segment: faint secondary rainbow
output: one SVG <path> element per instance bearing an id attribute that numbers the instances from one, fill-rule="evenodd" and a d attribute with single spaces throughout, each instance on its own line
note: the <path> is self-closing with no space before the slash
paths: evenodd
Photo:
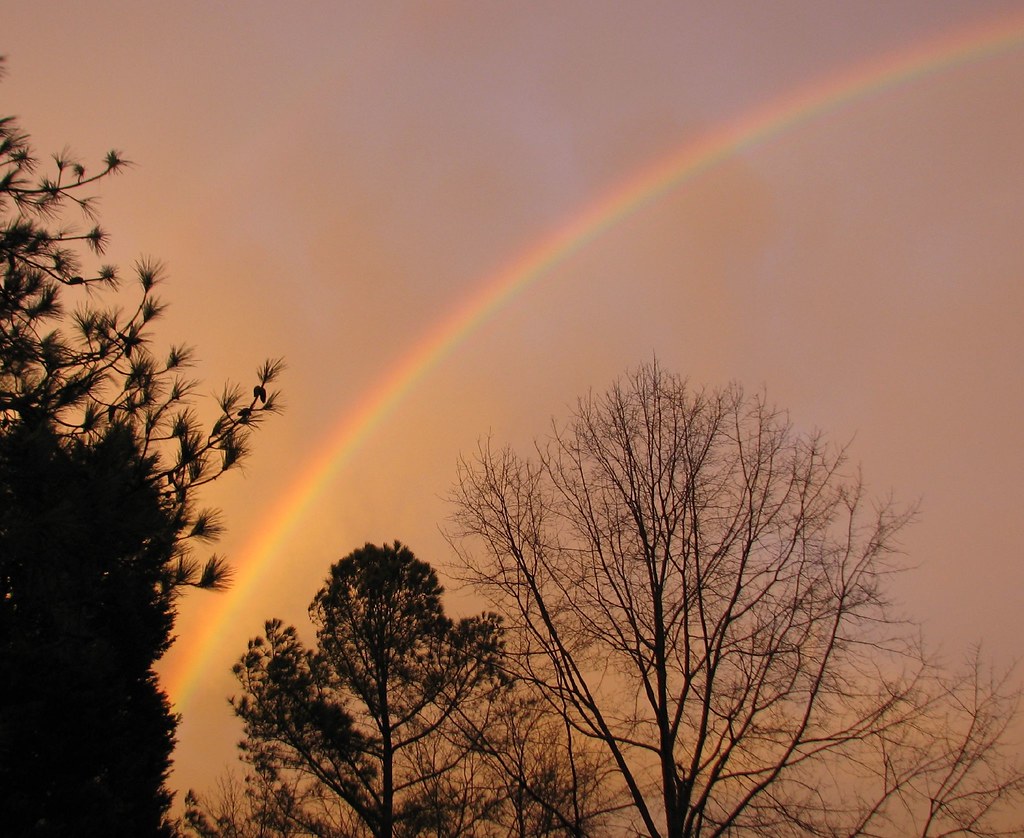
<path id="1" fill-rule="evenodd" d="M 197 630 L 179 642 L 186 648 L 173 671 L 164 674 L 164 684 L 179 711 L 186 707 L 203 674 L 219 634 L 232 621 L 278 555 L 286 539 L 347 460 L 418 382 L 474 330 L 517 295 L 620 221 L 661 196 L 709 170 L 723 160 L 819 116 L 874 93 L 959 65 L 1002 53 L 1024 44 L 1024 14 L 953 32 L 852 67 L 757 107 L 687 143 L 675 152 L 634 174 L 480 282 L 472 293 L 430 329 L 361 399 L 354 409 L 343 416 L 281 496 L 242 551 L 232 589 L 211 604 Z"/>

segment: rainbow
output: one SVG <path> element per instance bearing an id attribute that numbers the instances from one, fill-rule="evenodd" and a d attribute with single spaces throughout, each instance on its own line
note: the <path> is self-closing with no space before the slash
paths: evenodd
<path id="1" fill-rule="evenodd" d="M 232 589 L 211 605 L 198 627 L 180 641 L 186 648 L 173 671 L 164 673 L 164 685 L 179 711 L 187 706 L 209 662 L 215 638 L 235 618 L 277 556 L 286 539 L 347 460 L 417 384 L 471 334 L 512 299 L 627 216 L 711 169 L 725 159 L 866 96 L 963 64 L 982 60 L 1018 47 L 1024 42 L 1024 13 L 947 34 L 832 75 L 739 116 L 636 173 L 478 284 L 474 292 L 425 334 L 329 433 L 287 488 L 243 549 Z"/>

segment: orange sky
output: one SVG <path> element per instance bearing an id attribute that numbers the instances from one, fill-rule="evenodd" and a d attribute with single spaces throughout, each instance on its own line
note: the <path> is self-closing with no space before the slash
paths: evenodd
<path id="1" fill-rule="evenodd" d="M 121 147 L 138 166 L 103 189 L 102 215 L 117 262 L 152 253 L 168 262 L 171 310 L 159 334 L 196 344 L 211 392 L 226 378 L 245 381 L 264 355 L 286 357 L 286 412 L 262 433 L 246 472 L 225 479 L 208 498 L 224 507 L 230 530 L 220 547 L 242 568 L 253 558 L 252 540 L 335 430 L 415 345 L 489 277 L 651 163 L 759 107 L 879 56 L 902 54 L 943 34 L 1024 13 L 1024 2 L 695 2 L 171 3 L 124 2 L 26 4 L 2 14 L 3 112 L 17 114 L 43 153 L 71 144 L 88 162 Z M 456 457 L 484 434 L 524 446 L 581 393 L 652 357 L 701 383 L 763 387 L 804 427 L 820 426 L 852 446 L 874 491 L 921 502 L 921 518 L 904 540 L 909 560 L 920 567 L 894 586 L 904 605 L 953 659 L 976 640 L 1002 660 L 1019 655 L 1024 625 L 1024 487 L 1024 372 L 1024 254 L 1019 227 L 1024 207 L 1024 49 L 1021 45 L 856 99 L 747 148 L 620 222 L 510 301 L 421 379 L 332 476 L 208 650 L 180 729 L 175 786 L 204 788 L 232 760 L 239 731 L 225 698 L 235 690 L 229 668 L 268 616 L 300 622 L 330 563 L 366 541 L 400 540 L 441 568 L 450 558 L 439 532 Z M 222 606 L 214 595 L 196 594 L 183 602 L 176 645 L 162 670 L 169 681 L 195 656 L 203 616 Z"/>

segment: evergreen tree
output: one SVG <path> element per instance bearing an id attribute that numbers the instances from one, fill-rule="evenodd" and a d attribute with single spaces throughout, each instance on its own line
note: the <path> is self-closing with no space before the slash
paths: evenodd
<path id="1" fill-rule="evenodd" d="M 186 347 L 172 347 L 161 362 L 151 349 L 151 326 L 164 308 L 153 293 L 162 275 L 159 265 L 145 260 L 135 266 L 135 302 L 124 311 L 120 274 L 113 266 L 86 267 L 103 249 L 108 236 L 95 222 L 91 187 L 126 167 L 122 154 L 111 151 L 94 175 L 66 151 L 42 167 L 13 117 L 0 117 L 0 673 L 0 797 L 5 835 L 168 835 L 165 817 L 171 798 L 165 784 L 176 722 L 152 668 L 172 642 L 176 598 L 186 586 L 222 587 L 228 567 L 216 556 L 200 561 L 192 545 L 215 538 L 221 529 L 216 511 L 197 507 L 197 491 L 245 458 L 251 431 L 276 407 L 275 394 L 266 391 L 281 365 L 268 362 L 260 369 L 251 399 L 236 387 L 225 387 L 211 429 L 203 431 L 192 403 L 196 382 L 185 375 L 192 356 Z M 70 212 L 89 224 L 84 230 L 67 221 Z"/>
<path id="2" fill-rule="evenodd" d="M 326 583 L 312 602 L 310 614 L 318 633 L 316 650 L 305 650 L 294 629 L 274 620 L 267 622 L 265 636 L 253 640 L 235 671 L 245 693 L 232 703 L 246 726 L 243 750 L 289 828 L 311 835 L 469 835 L 488 808 L 488 792 L 460 782 L 452 796 L 444 795 L 445 779 L 464 766 L 476 748 L 460 718 L 473 715 L 475 705 L 486 708 L 494 689 L 500 686 L 501 631 L 497 618 L 490 614 L 454 621 L 445 615 L 441 601 L 442 590 L 434 570 L 397 542 L 392 546 L 367 545 L 333 565 Z"/>

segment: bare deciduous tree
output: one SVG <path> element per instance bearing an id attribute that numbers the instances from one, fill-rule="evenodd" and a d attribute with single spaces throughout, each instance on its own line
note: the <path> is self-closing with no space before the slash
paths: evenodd
<path id="1" fill-rule="evenodd" d="M 1012 728 L 1019 719 L 1020 689 L 1011 683 L 1010 672 L 996 673 L 984 664 L 979 650 L 973 651 L 963 669 L 948 674 L 937 668 L 930 669 L 927 690 L 921 692 L 912 724 L 890 725 L 864 740 L 864 749 L 851 764 L 863 782 L 857 784 L 857 821 L 843 833 L 866 836 L 904 835 L 925 838 L 964 835 L 990 837 L 1024 834 L 1024 820 L 1017 810 L 1024 799 L 1024 768 L 1009 750 Z"/>
<path id="2" fill-rule="evenodd" d="M 516 676 L 538 689 L 575 730 L 604 744 L 636 811 L 636 827 L 653 836 L 748 834 L 852 835 L 911 821 L 920 835 L 974 834 L 998 814 L 995 805 L 1020 792 L 1019 774 L 998 762 L 1000 692 L 974 680 L 980 691 L 962 702 L 970 728 L 939 742 L 928 731 L 964 691 L 945 682 L 925 658 L 913 627 L 894 619 L 886 600 L 884 578 L 899 567 L 896 537 L 914 513 L 889 501 L 869 502 L 859 475 L 821 434 L 799 433 L 785 414 L 735 388 L 695 391 L 654 364 L 643 367 L 604 395 L 582 398 L 572 419 L 529 459 L 483 444 L 476 458 L 460 465 L 450 537 L 476 586 L 507 620 L 507 648 Z M 932 795 L 934 813 L 925 824 L 910 798 Z"/>
<path id="3" fill-rule="evenodd" d="M 616 815 L 629 805 L 607 780 L 615 766 L 595 744 L 572 729 L 560 709 L 553 708 L 535 692 L 516 685 L 497 697 L 476 739 L 487 774 L 498 790 L 502 804 L 491 813 L 488 834 L 499 838 L 582 837 L 614 834 Z"/>

